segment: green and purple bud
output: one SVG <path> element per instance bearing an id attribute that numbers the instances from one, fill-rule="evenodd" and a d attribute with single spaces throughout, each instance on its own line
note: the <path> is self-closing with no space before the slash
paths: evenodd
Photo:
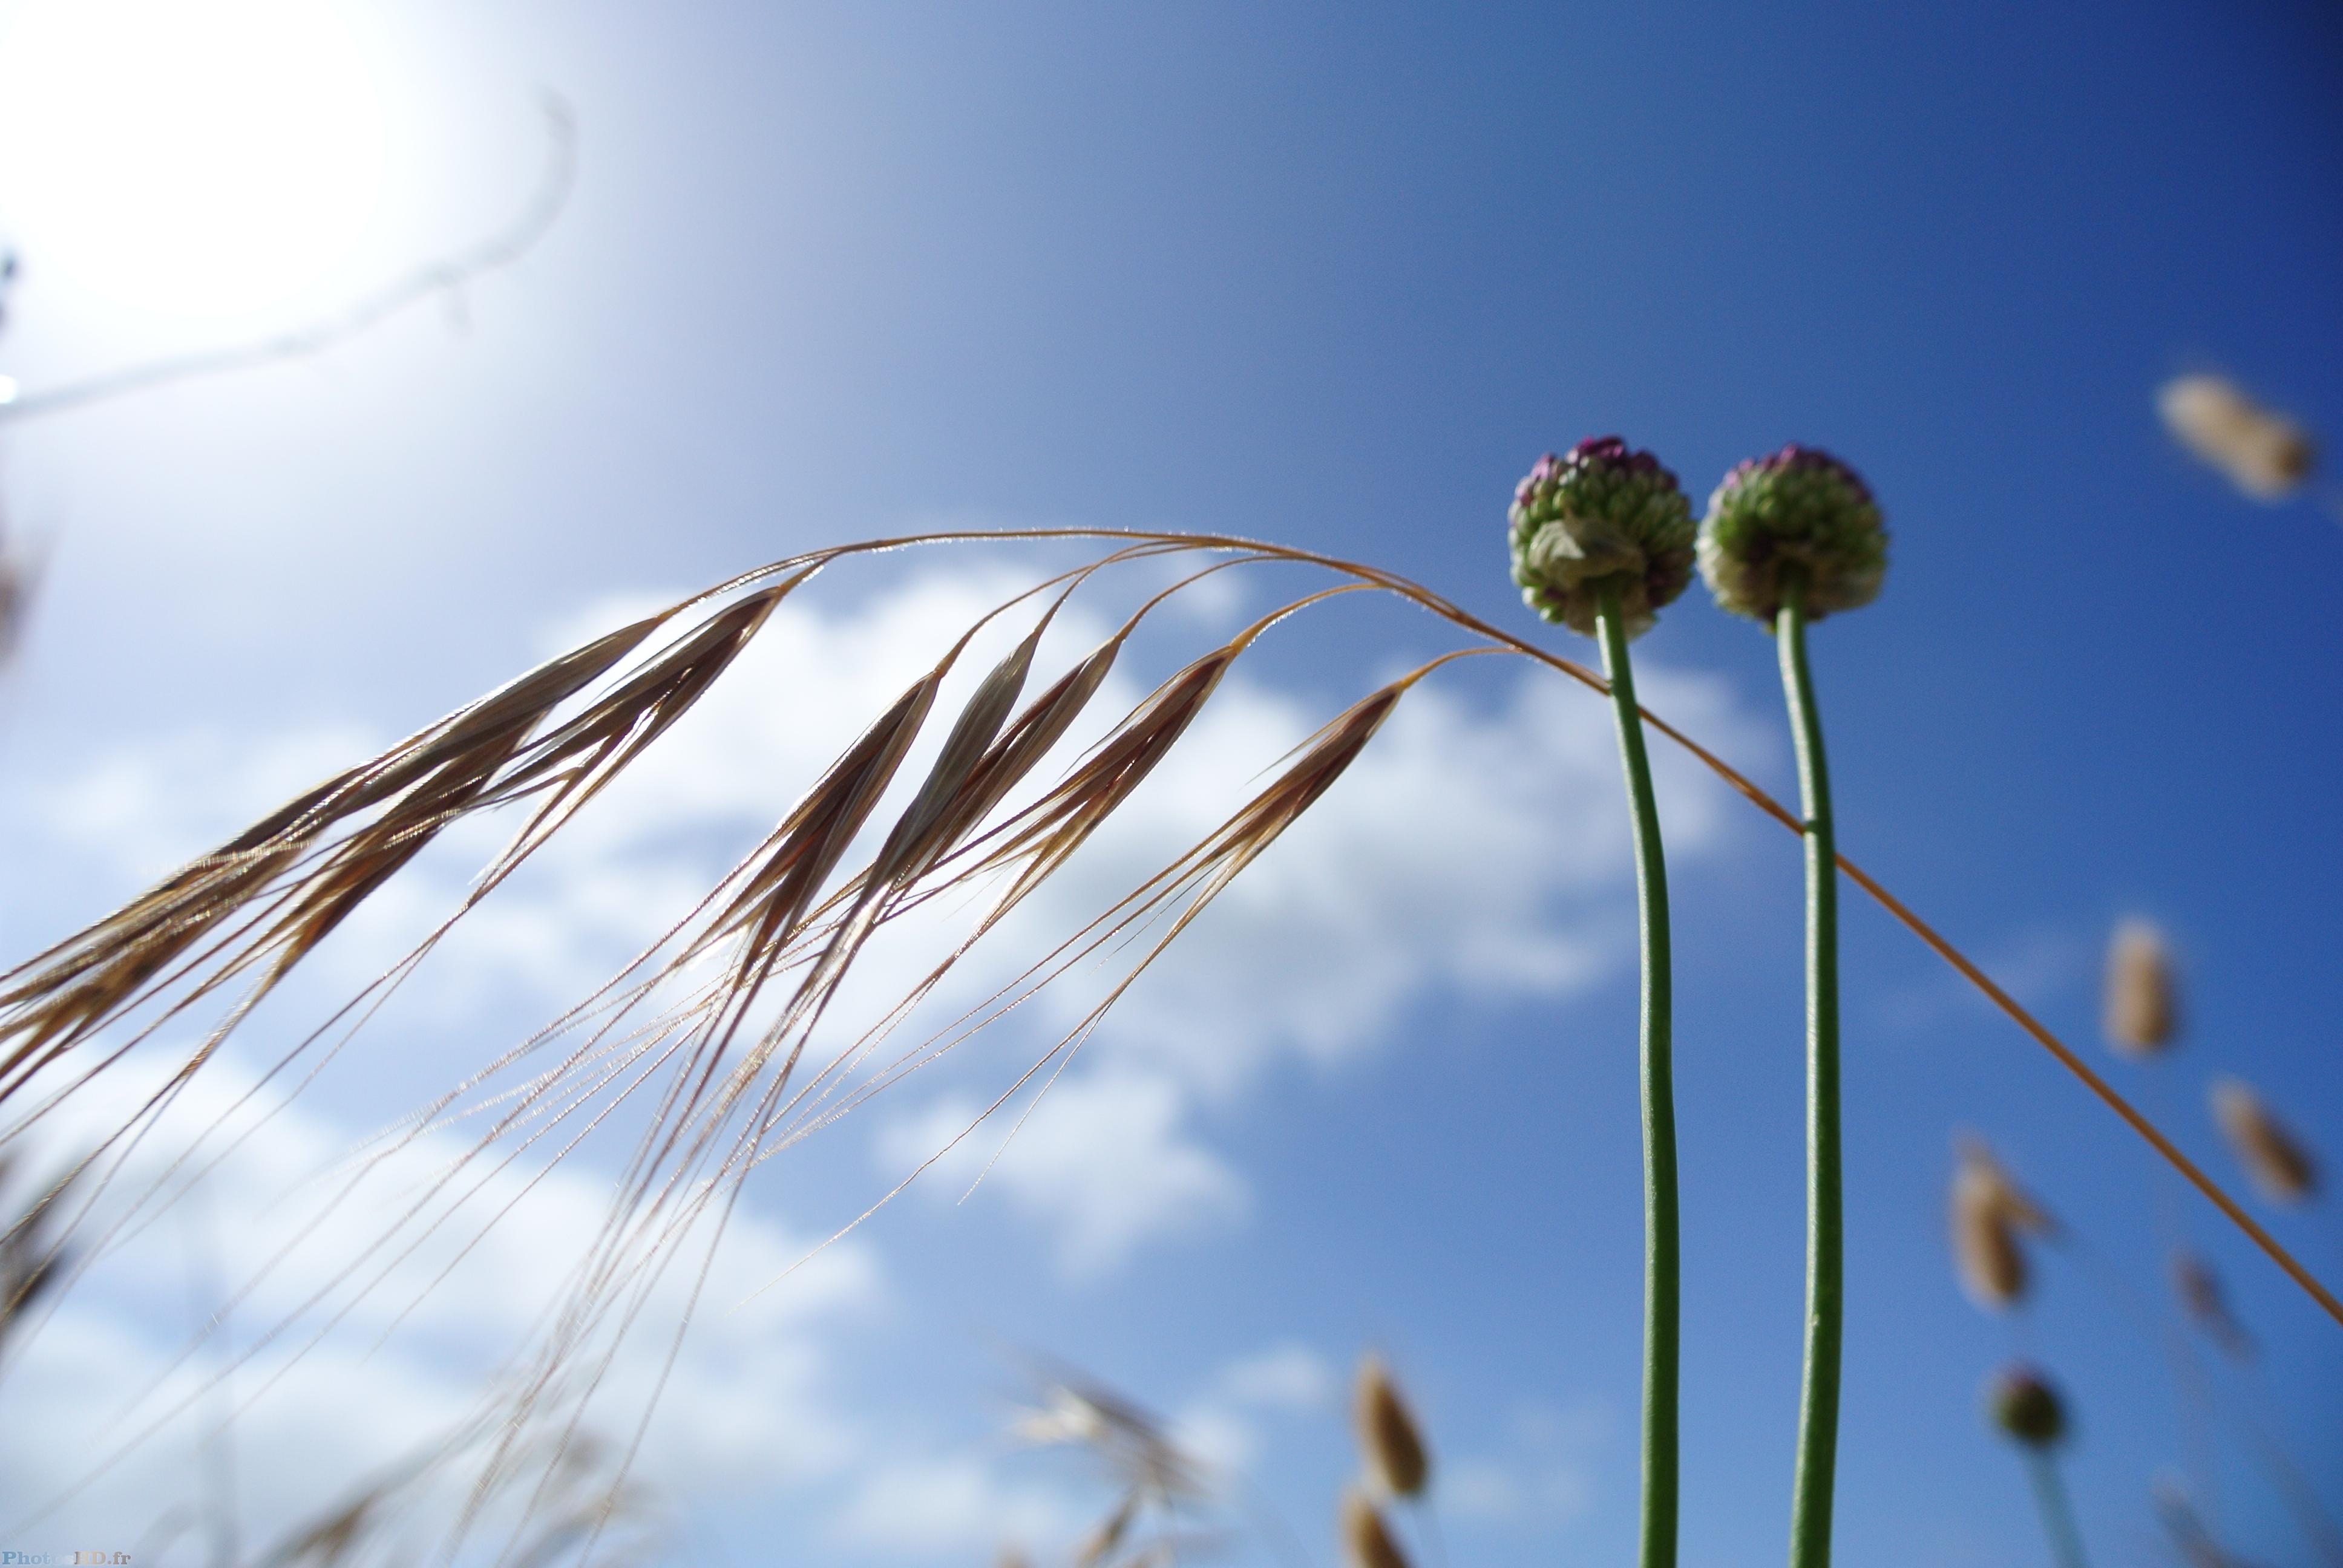
<path id="1" fill-rule="evenodd" d="M 1513 575 L 1526 603 L 1544 618 L 1594 636 L 1598 588 L 1606 583 L 1617 586 L 1623 627 L 1630 638 L 1650 628 L 1657 609 L 1681 595 L 1692 578 L 1696 531 L 1690 507 L 1674 477 L 1649 452 L 1632 450 L 1617 437 L 1583 440 L 1565 457 L 1547 454 L 1519 484 L 1509 515 Z"/>
<path id="2" fill-rule="evenodd" d="M 2056 1445 L 2066 1433 L 2066 1417 L 2061 1399 L 2044 1375 L 2031 1367 L 2016 1363 L 1995 1374 L 1986 1390 L 1986 1412 L 1991 1422 L 2023 1446 L 2043 1451 Z"/>
<path id="3" fill-rule="evenodd" d="M 1784 600 L 1785 580 L 1794 576 L 1804 579 L 1804 609 L 1808 621 L 1867 604 L 1877 596 L 1885 572 L 1887 538 L 1880 509 L 1866 485 L 1850 467 L 1820 450 L 1792 445 L 1766 457 L 1742 462 L 1717 486 L 1698 536 L 1699 567 L 1720 608 L 1752 618 L 1770 629 Z"/>

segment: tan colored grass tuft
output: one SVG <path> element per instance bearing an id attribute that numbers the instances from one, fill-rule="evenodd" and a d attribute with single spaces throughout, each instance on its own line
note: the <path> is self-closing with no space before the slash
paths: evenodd
<path id="1" fill-rule="evenodd" d="M 2225 474 L 2240 490 L 2259 500 L 2278 500 L 2292 493 L 2308 478 L 2316 464 L 2316 447 L 2306 431 L 2287 417 L 2256 402 L 2233 382 L 2216 375 L 2189 375 L 2168 381 L 2158 394 L 2158 408 L 2169 433 L 2196 457 Z"/>
<path id="2" fill-rule="evenodd" d="M 1350 1568 L 1409 1568 L 1409 1563 L 1371 1497 L 1356 1488 L 1347 1491 L 1341 1508 L 1340 1523 L 1344 1558 Z"/>
<path id="3" fill-rule="evenodd" d="M 2105 990 L 2104 1029 L 2108 1040 L 2119 1053 L 2137 1060 L 2152 1058 L 2166 1052 L 2177 1033 L 2179 1018 L 2176 968 L 2167 944 L 2158 928 L 2145 920 L 2129 920 L 2117 926 L 2108 947 Z"/>
<path id="4" fill-rule="evenodd" d="M 2257 1091 L 2238 1079 L 2217 1079 L 2209 1091 L 2214 1118 L 2255 1185 L 2272 1201 L 2292 1204 L 2306 1201 L 2316 1194 L 2318 1185 L 2318 1163 L 2309 1151 L 2278 1118 Z"/>
<path id="5" fill-rule="evenodd" d="M 2029 1271 L 2020 1232 L 2047 1235 L 2056 1230 L 2047 1213 L 2018 1187 L 1979 1139 L 1965 1134 L 1956 1140 L 1958 1157 L 1950 1195 L 1950 1235 L 1956 1271 L 1970 1298 L 1986 1311 L 2002 1312 L 2020 1303 L 2029 1287 Z"/>
<path id="6" fill-rule="evenodd" d="M 1385 1496 L 1413 1498 L 1423 1493 L 1430 1479 L 1430 1458 L 1419 1428 L 1381 1355 L 1371 1352 L 1361 1358 L 1354 1382 L 1353 1416 L 1355 1432 L 1371 1484 Z"/>

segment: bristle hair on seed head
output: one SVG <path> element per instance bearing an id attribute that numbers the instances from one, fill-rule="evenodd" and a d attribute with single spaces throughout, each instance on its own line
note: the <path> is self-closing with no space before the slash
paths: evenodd
<path id="1" fill-rule="evenodd" d="M 1341 1524 L 1344 1559 L 1349 1568 L 1409 1568 L 1409 1563 L 1372 1498 L 1354 1487 L 1346 1493 L 1342 1507 Z"/>
<path id="2" fill-rule="evenodd" d="M 2221 472 L 2245 495 L 2263 501 L 2280 501 L 2298 488 L 2316 467 L 2317 448 L 2309 435 L 2292 420 L 2259 404 L 2233 382 L 2220 376 L 2199 374 L 2175 377 L 2158 391 L 2158 411 L 2173 438 L 2199 459 Z"/>
<path id="3" fill-rule="evenodd" d="M 2029 1271 L 2018 1233 L 2022 1224 L 2028 1228 L 2047 1224 L 2046 1218 L 2017 1191 L 1996 1163 L 1977 1145 L 1965 1146 L 1951 1185 L 1950 1231 L 1956 1271 L 1966 1292 L 1977 1305 L 1989 1312 L 2003 1312 L 2022 1302 L 2029 1284 Z"/>
<path id="4" fill-rule="evenodd" d="M 1385 1496 L 1418 1497 L 1430 1480 L 1430 1457 L 1419 1428 L 1382 1357 L 1371 1352 L 1361 1359 L 1355 1379 L 1353 1406 L 1354 1427 L 1370 1483 Z"/>
<path id="5" fill-rule="evenodd" d="M 2256 1186 L 2272 1201 L 2289 1204 L 2306 1201 L 2317 1193 L 2319 1179 L 2317 1161 L 2304 1143 L 2277 1116 L 2260 1094 L 2239 1079 L 2217 1079 L 2209 1092 L 2216 1121 Z"/>
<path id="6" fill-rule="evenodd" d="M 2106 971 L 2104 1028 L 2110 1045 L 2119 1053 L 2137 1060 L 2162 1055 L 2177 1038 L 2179 1022 L 2178 988 L 2175 963 L 2163 933 L 2151 922 L 2133 918 L 2118 924 L 2109 942 Z"/>

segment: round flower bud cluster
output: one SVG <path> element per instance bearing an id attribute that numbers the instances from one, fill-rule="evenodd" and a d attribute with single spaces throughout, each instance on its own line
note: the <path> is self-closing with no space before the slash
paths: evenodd
<path id="1" fill-rule="evenodd" d="M 1676 478 L 1648 452 L 1632 450 L 1617 437 L 1584 440 L 1565 457 L 1547 454 L 1519 484 L 1509 515 L 1513 574 L 1528 605 L 1544 618 L 1588 636 L 1595 635 L 1599 590 L 1616 588 L 1624 628 L 1631 638 L 1651 628 L 1657 609 L 1679 596 L 1689 584 L 1694 565 L 1695 525 Z"/>
<path id="2" fill-rule="evenodd" d="M 2044 1376 L 2030 1367 L 2013 1365 L 1996 1374 L 1987 1388 L 1987 1412 L 1993 1423 L 2023 1445 L 2044 1450 L 2057 1443 L 2065 1434 L 2066 1422 L 2062 1401 Z"/>
<path id="3" fill-rule="evenodd" d="M 1846 465 L 1819 450 L 1791 445 L 1765 457 L 1743 462 L 1730 472 L 1714 493 L 1698 539 L 1699 566 L 1720 607 L 1772 627 L 1784 600 L 1786 579 L 1795 575 L 1804 580 L 1804 608 L 1807 620 L 1868 604 L 1879 592 L 1886 565 L 1886 538 L 1879 508 L 1864 481 Z"/>

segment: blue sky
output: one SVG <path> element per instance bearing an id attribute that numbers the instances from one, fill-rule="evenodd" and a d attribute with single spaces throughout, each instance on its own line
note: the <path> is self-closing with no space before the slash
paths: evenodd
<path id="1" fill-rule="evenodd" d="M 2323 7 L 1485 8 L 1470 16 L 1330 7 L 348 5 L 319 34 L 364 59 L 357 192 L 277 193 L 265 232 L 149 235 L 152 258 L 102 278 L 52 257 L 89 257 L 105 187 L 45 208 L 0 182 L 0 219 L 25 261 L 0 365 L 27 388 L 301 319 L 495 226 L 531 188 L 542 143 L 533 95 L 553 88 L 581 133 L 574 202 L 542 245 L 465 292 L 330 354 L 0 429 L 0 502 L 49 562 L 29 641 L 7 678 L 1 783 L 19 952 L 89 917 L 311 777 L 482 691 L 611 607 L 678 593 L 821 542 L 938 525 L 1227 529 L 1369 559 L 1578 658 L 1517 605 L 1502 560 L 1503 507 L 1539 452 L 1614 429 L 1704 493 L 1738 459 L 1790 439 L 1828 446 L 1868 475 L 1887 508 L 1895 555 L 1878 605 L 1815 638 L 1846 849 L 2107 1061 L 2096 1040 L 2098 951 L 2119 917 L 2162 923 L 2183 955 L 2190 1030 L 2183 1050 L 2117 1077 L 2219 1173 L 2234 1176 L 2202 1110 L 2202 1084 L 2234 1071 L 2267 1088 L 2317 1144 L 2343 1151 L 2335 1067 L 2342 538 L 2332 495 L 2266 508 L 2178 454 L 2151 404 L 2165 377 L 2221 369 L 2318 428 L 2343 429 L 2343 27 Z M 982 1561 L 1002 1536 L 1048 1533 L 1108 1499 L 1046 1460 L 1011 1455 L 993 1436 L 1017 1382 L 1001 1345 L 1064 1355 L 1239 1452 L 1321 1562 L 1348 1459 L 1329 1380 L 1369 1343 L 1386 1349 L 1419 1397 L 1456 1488 L 1445 1526 L 1460 1560 L 1621 1560 L 1633 1528 L 1639 1204 L 1625 851 L 1600 703 L 1561 684 L 1471 668 L 1381 742 L 1028 1127 L 1035 1152 L 961 1206 L 918 1191 L 859 1234 L 829 1282 L 715 1329 L 646 1470 L 719 1561 Z M 2086 1237 L 2107 1268 L 2158 1289 L 2155 1181 L 2137 1143 L 1876 910 L 1850 900 L 1850 1387 L 1845 1436 L 1844 1557 L 1945 1564 L 2038 1561 L 2012 1458 L 1980 1430 L 1975 1392 L 2014 1348 L 2056 1372 L 2078 1405 L 2077 1495 L 2107 1560 L 2156 1560 L 2147 1483 L 2187 1458 L 2162 1350 L 2084 1268 L 2046 1259 L 2042 1293 L 2016 1328 L 1979 1316 L 1944 1261 L 1943 1191 L 1955 1126 L 1975 1127 Z M 1686 1563 L 1738 1563 L 1775 1553 L 1785 1532 L 1799 1319 L 1799 1021 L 1795 846 L 1689 777 L 1671 795 L 1686 1157 Z M 304 1113 L 317 1149 L 347 1141 L 528 1030 L 630 933 L 631 901 L 708 878 L 786 804 L 898 673 L 889 659 L 994 575 L 1060 558 L 986 553 L 827 580 L 737 702 L 526 904 L 342 1064 Z M 1388 667 L 1445 646 L 1423 618 L 1343 609 L 1272 637 L 1249 663 L 1198 793 L 1240 781 Z M 774 1163 L 756 1184 L 741 1276 L 853 1214 L 954 1097 L 1004 1082 L 1028 1041 L 1012 1032 L 936 1089 L 910 1086 Z M 2267 1413 L 2343 1509 L 2338 1332 L 2192 1202 L 2184 1221 L 2266 1346 L 2238 1396 Z M 1695 592 L 1637 647 L 1654 703 L 1789 790 L 1769 647 Z M 100 1279 L 22 1400 L 184 1332 L 177 1250 Z M 2226 1537 L 2272 1563 L 2312 1559 L 2234 1442 L 2217 1499 Z M 459 1382 L 468 1322 L 459 1298 L 399 1365 L 427 1412 Z M 2343 1273 L 2334 1197 L 2268 1221 L 2322 1273 Z M 247 1504 L 257 1526 L 364 1444 L 328 1445 Z M 1144 649 L 1159 673 L 1238 606 L 1205 603 Z M 236 0 L 222 25 L 304 39 L 297 7 Z M 287 1004 L 288 1020 L 356 971 L 409 908 Z M 305 1438 L 295 1375 L 254 1452 Z M 11 182 L 73 155 L 22 138 Z M 1169 835 L 1203 809 L 1169 798 L 1141 824 Z"/>

